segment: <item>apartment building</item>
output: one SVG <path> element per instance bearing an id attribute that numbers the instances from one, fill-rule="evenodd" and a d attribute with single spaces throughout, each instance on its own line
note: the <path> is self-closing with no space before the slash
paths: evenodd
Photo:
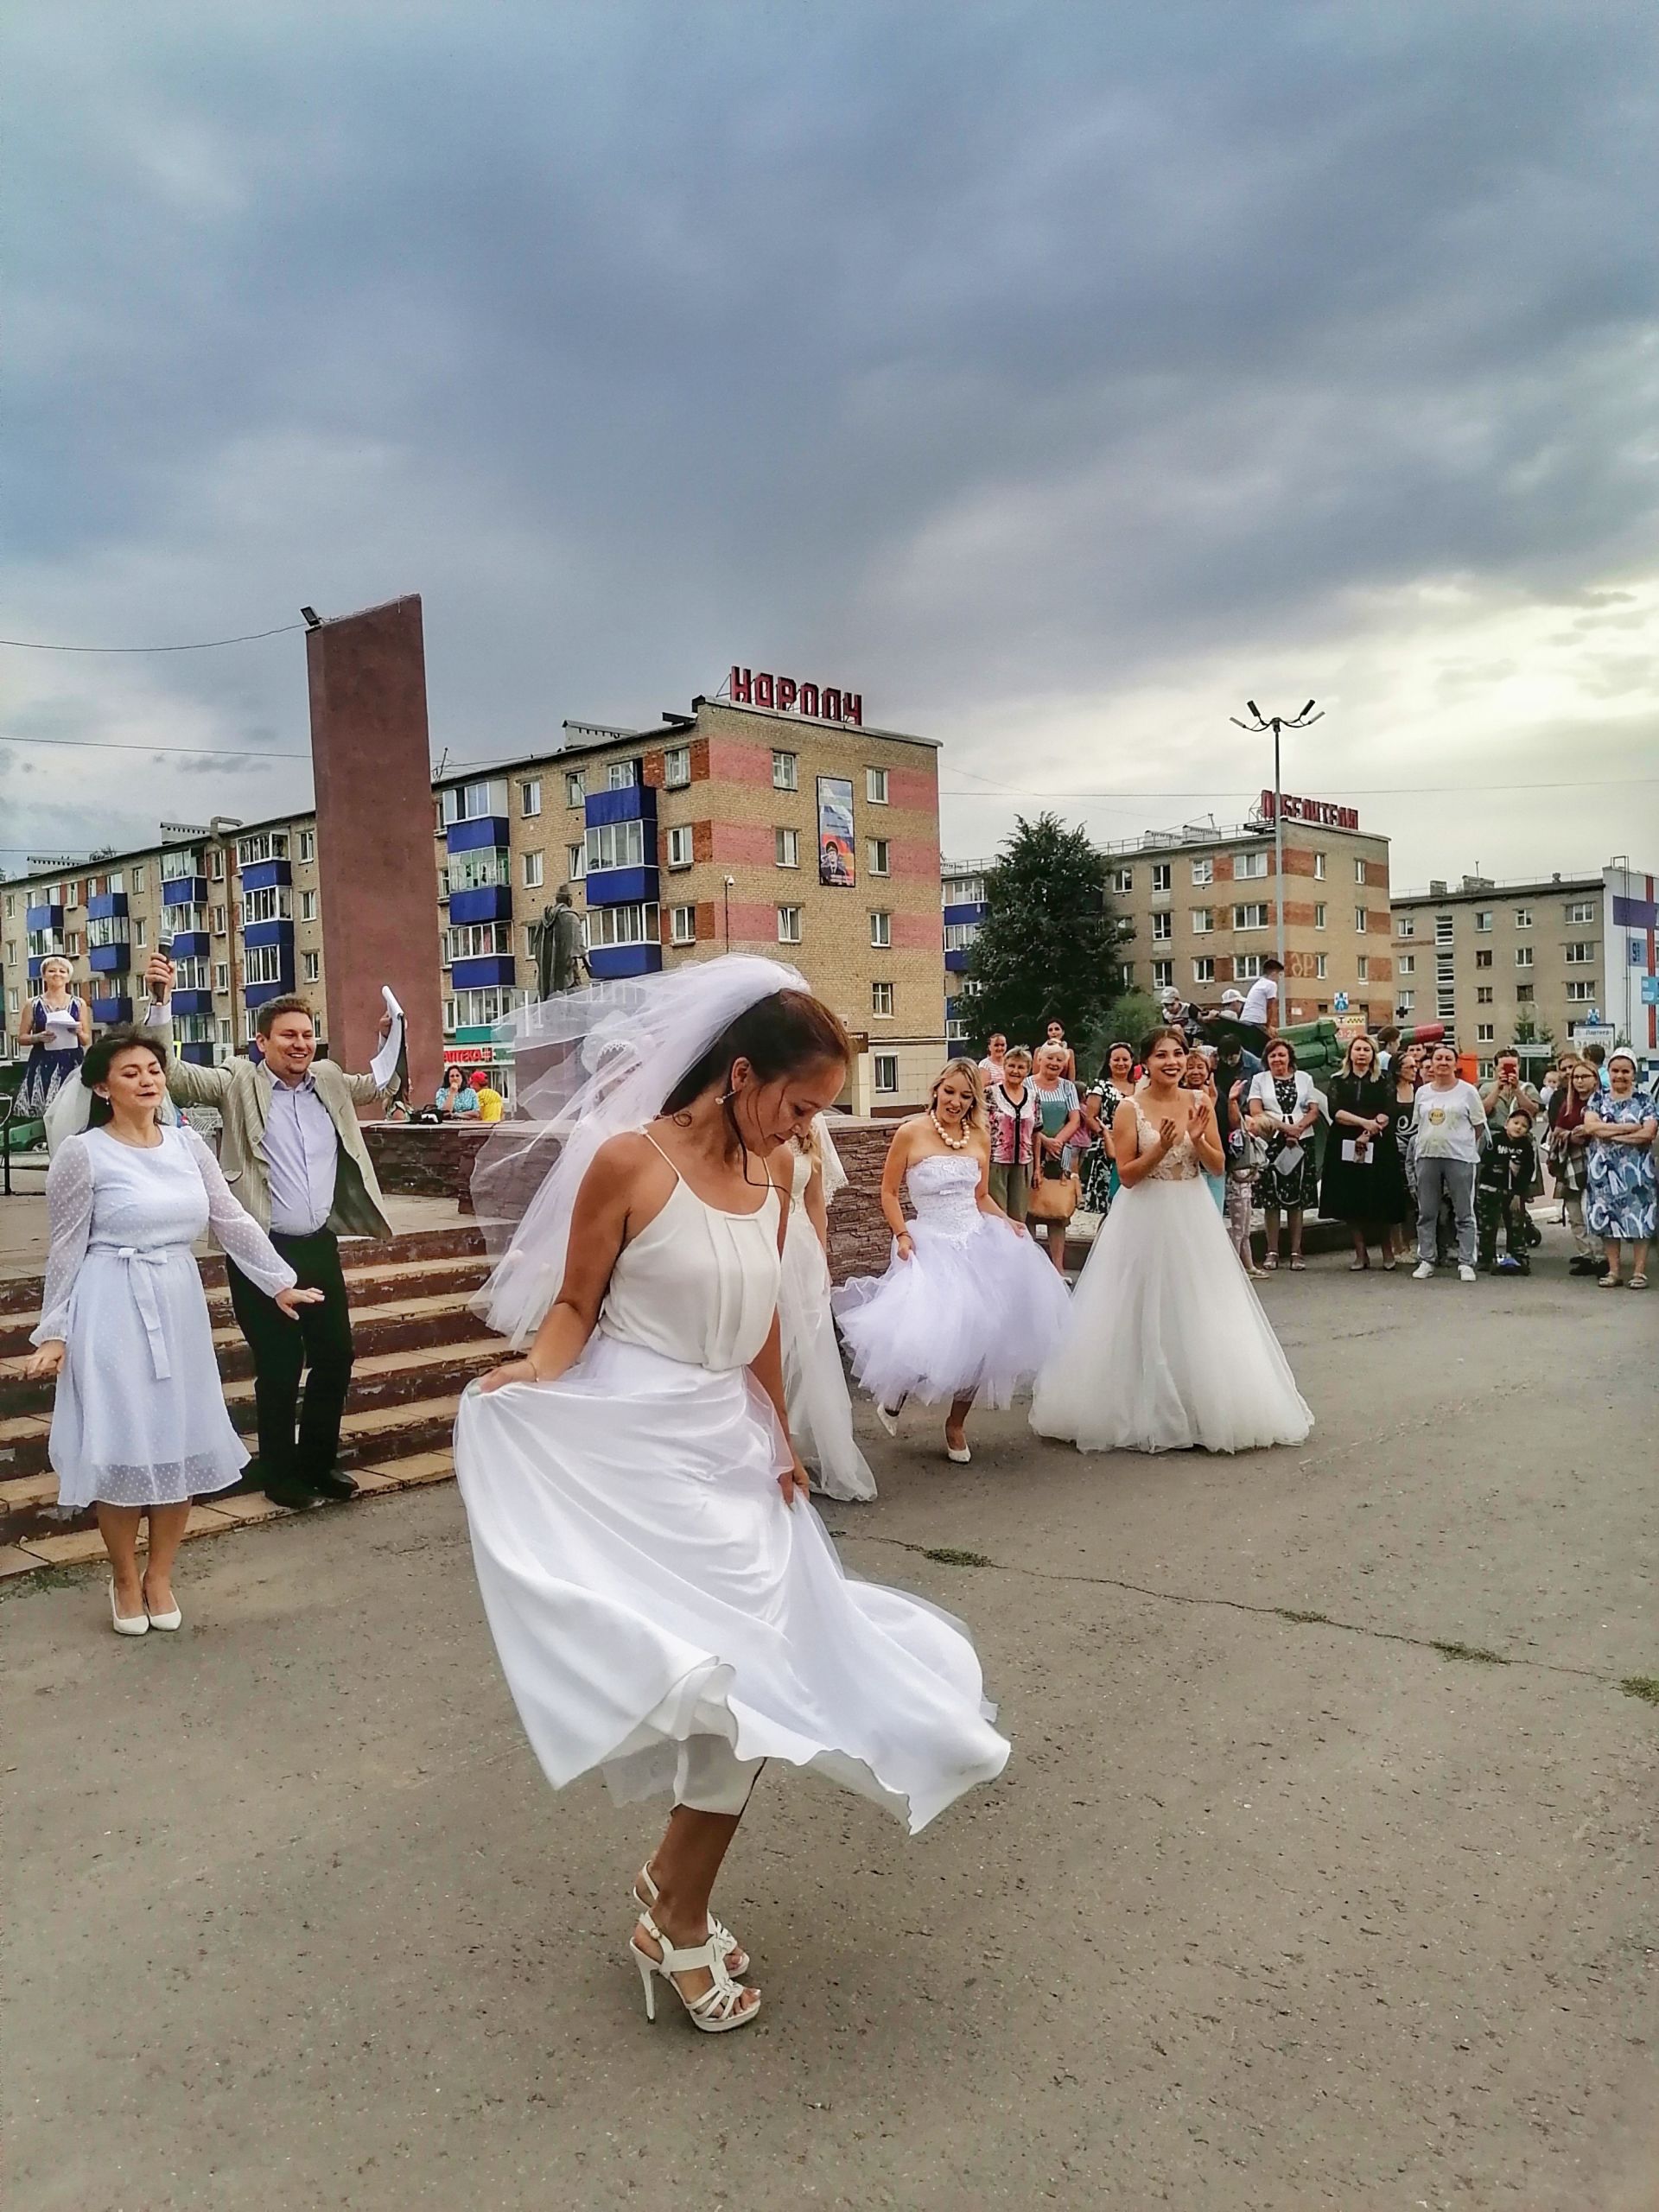
<path id="1" fill-rule="evenodd" d="M 944 977 L 938 887 L 938 742 L 786 708 L 698 699 L 647 731 L 567 721 L 556 748 L 457 769 L 435 779 L 435 897 L 440 904 L 446 1057 L 500 1066 L 510 1085 L 510 1049 L 493 1045 L 492 1026 L 535 995 L 531 928 L 564 882 L 586 919 L 595 976 L 635 976 L 733 950 L 764 951 L 798 967 L 861 1044 L 845 1102 L 855 1111 L 900 1110 L 921 1102 L 942 1053 Z M 47 954 L 62 950 L 91 981 L 96 1022 L 130 1019 L 149 950 L 164 943 L 180 964 L 175 1006 L 181 1046 L 194 1060 L 223 1060 L 245 1044 L 264 998 L 297 988 L 326 1003 L 315 817 L 309 813 L 265 823 L 175 829 L 143 851 L 39 869 L 0 888 L 8 1035 Z M 841 705 L 843 696 L 770 678 L 770 696 Z"/>
<path id="2" fill-rule="evenodd" d="M 1397 893 L 1391 904 L 1398 1017 L 1446 1022 L 1487 1073 L 1498 1051 L 1515 1041 L 1567 1044 L 1587 1025 L 1610 1027 L 1651 1059 L 1659 1052 L 1659 982 L 1656 982 L 1656 878 L 1620 859 L 1596 872 L 1501 881 L 1478 874 L 1432 881 L 1426 891 Z"/>

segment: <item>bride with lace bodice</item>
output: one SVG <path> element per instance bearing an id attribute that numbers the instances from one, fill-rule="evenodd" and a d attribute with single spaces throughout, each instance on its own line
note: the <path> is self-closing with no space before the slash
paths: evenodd
<path id="1" fill-rule="evenodd" d="M 842 1502 L 869 1501 L 877 1494 L 874 1478 L 855 1438 L 850 1402 L 830 1306 L 831 1287 L 825 1243 L 828 1208 L 847 1181 L 826 1122 L 818 1116 L 804 1142 L 786 1147 L 791 1182 L 779 1302 L 782 1361 L 791 1437 L 817 1490 Z"/>
<path id="2" fill-rule="evenodd" d="M 971 1061 L 952 1061 L 936 1084 L 929 1111 L 901 1125 L 890 1148 L 883 1184 L 883 1205 L 894 1232 L 893 1255 L 883 1276 L 851 1281 L 835 1294 L 834 1307 L 859 1382 L 876 1401 L 879 1416 L 891 1427 L 904 1401 L 950 1404 L 946 1452 L 959 1462 L 969 1457 L 963 1425 L 969 1405 L 1006 1406 L 1030 1383 L 1051 1350 L 1068 1311 L 1068 1294 L 1058 1273 L 988 1197 L 988 1141 L 977 1071 Z M 908 1200 L 914 1217 L 906 1220 L 900 1198 Z"/>
<path id="3" fill-rule="evenodd" d="M 1145 1049 L 1148 1082 L 1113 1116 L 1114 1147 L 1123 1187 L 1098 1232 L 1077 1285 L 1065 1331 L 1038 1380 L 1030 1418 L 1038 1433 L 1092 1450 L 1238 1449 L 1303 1440 L 1313 1418 L 1207 1189 L 1204 1176 L 1220 1172 L 1222 1154 L 1213 1107 L 1205 1094 L 1179 1088 L 1186 1052 L 1179 1032 L 1163 1031 Z"/>

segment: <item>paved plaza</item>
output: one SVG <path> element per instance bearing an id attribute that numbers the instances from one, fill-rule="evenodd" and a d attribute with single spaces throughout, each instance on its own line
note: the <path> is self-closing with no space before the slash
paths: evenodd
<path id="1" fill-rule="evenodd" d="M 1308 1446 L 1238 1459 L 1090 1459 L 1033 1441 L 1020 1414 L 977 1422 L 972 1468 L 948 1470 L 919 1421 L 897 1445 L 861 1422 L 883 1494 L 874 1507 L 828 1510 L 851 1569 L 919 1590 L 971 1623 L 1015 1747 L 1008 1771 L 913 1843 L 862 1802 L 766 1775 L 719 1895 L 766 1991 L 759 2027 L 718 2041 L 641 2012 L 622 1897 L 653 1825 L 590 1784 L 553 1796 L 521 1738 L 482 1624 L 457 1494 L 447 1484 L 194 1545 L 181 1562 L 186 1634 L 118 1643 L 95 1570 L 18 1581 L 3 1598 L 8 2202 L 21 2212 L 267 2212 L 821 2206 L 963 2212 L 993 2207 L 1642 2212 L 1659 2202 L 1655 1798 L 1659 1686 L 1654 1452 L 1659 1300 L 1568 1281 L 1556 1229 L 1530 1281 L 1354 1278 L 1337 1257 L 1262 1287 L 1319 1424 Z"/>

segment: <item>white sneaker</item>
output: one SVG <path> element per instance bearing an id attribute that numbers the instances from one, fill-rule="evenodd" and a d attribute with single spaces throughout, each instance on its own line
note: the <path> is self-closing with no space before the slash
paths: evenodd
<path id="1" fill-rule="evenodd" d="M 1432 1279 L 1435 1271 L 1433 1262 L 1422 1262 L 1414 1269 L 1413 1281 L 1422 1281 Z"/>
<path id="2" fill-rule="evenodd" d="M 1466 1283 L 1472 1283 L 1477 1280 L 1476 1270 L 1471 1266 L 1460 1264 L 1459 1269 L 1459 1281 Z"/>

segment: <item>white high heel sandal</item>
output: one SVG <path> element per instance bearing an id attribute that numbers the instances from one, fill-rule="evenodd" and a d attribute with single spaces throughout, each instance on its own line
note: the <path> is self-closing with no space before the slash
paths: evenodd
<path id="1" fill-rule="evenodd" d="M 117 1611 L 114 1583 L 112 1576 L 108 1586 L 112 1627 L 117 1634 L 128 1637 L 138 1637 L 147 1634 L 151 1624 L 148 1615 L 144 1613 L 132 1617 L 121 1617 Z"/>
<path id="2" fill-rule="evenodd" d="M 694 2028 L 713 2035 L 740 2028 L 757 2018 L 761 2006 L 758 1995 L 753 2004 L 744 2005 L 745 1990 L 727 1973 L 717 1942 L 713 1938 L 698 1946 L 680 1948 L 666 1940 L 650 1911 L 640 1915 L 640 1926 L 661 1948 L 661 1957 L 653 1959 L 630 1937 L 628 1950 L 641 1978 L 648 2020 L 655 2022 L 655 1980 L 662 1979 L 682 2004 Z M 711 1987 L 696 1998 L 687 1997 L 674 1979 L 676 1974 L 704 1969 L 712 1975 Z"/>
<path id="3" fill-rule="evenodd" d="M 726 1927 L 711 1911 L 708 1920 L 709 1939 L 721 1950 L 728 1974 L 736 1979 L 747 1972 L 752 1963 L 751 1957 Z M 630 1893 L 631 1902 L 641 1912 L 647 1912 L 657 1904 L 660 1891 L 650 1873 L 648 1862 L 637 1874 Z"/>
<path id="4" fill-rule="evenodd" d="M 896 1439 L 899 1433 L 899 1418 L 901 1408 L 888 1408 L 878 1399 L 874 1405 L 879 1423 L 889 1435 Z"/>

